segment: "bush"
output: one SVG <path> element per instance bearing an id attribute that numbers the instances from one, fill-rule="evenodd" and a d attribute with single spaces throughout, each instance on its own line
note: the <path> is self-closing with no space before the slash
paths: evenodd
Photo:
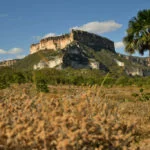
<path id="1" fill-rule="evenodd" d="M 25 83 L 34 82 L 38 79 L 44 79 L 47 83 L 48 84 L 52 85 L 63 84 L 68 85 L 66 84 L 75 85 L 95 85 L 95 84 L 99 85 L 103 84 L 104 86 L 111 87 L 115 85 L 125 86 L 129 86 L 134 85 L 142 88 L 143 87 L 149 88 L 150 86 L 150 77 L 138 77 L 118 76 L 114 76 L 113 74 L 109 73 L 109 76 L 105 76 L 107 75 L 100 73 L 102 72 L 98 70 L 78 69 L 73 69 L 69 68 L 62 70 L 51 69 L 47 68 L 39 70 L 27 70 L 29 71 L 14 70 L 10 68 L 2 68 L 4 69 L 0 69 L 1 87 L 5 87 L 6 83 L 19 83 L 17 84 Z"/>
<path id="2" fill-rule="evenodd" d="M 45 92 L 45 93 L 49 92 L 48 88 L 47 83 L 44 79 L 40 79 L 36 80 L 36 88 L 38 92 Z"/>
<path id="3" fill-rule="evenodd" d="M 13 78 L 15 83 L 22 84 L 20 83 L 25 83 L 26 81 L 24 76 L 22 72 L 16 72 L 15 74 L 14 72 Z"/>
<path id="4" fill-rule="evenodd" d="M 7 78 L 2 78 L 1 76 L 0 81 L 0 89 L 4 89 L 8 87 L 9 87 L 10 84 L 9 83 L 6 79 Z"/>
<path id="5" fill-rule="evenodd" d="M 124 86 L 130 84 L 128 82 L 128 78 L 123 76 L 119 78 L 118 78 L 116 82 L 116 85 Z"/>
<path id="6" fill-rule="evenodd" d="M 1 112 L 0 135 L 0 139 L 1 149 L 14 150 L 34 150 L 32 149 L 47 150 L 90 150 L 136 150 L 132 145 L 136 143 L 136 138 L 138 135 L 136 126 L 133 122 L 133 120 L 129 122 L 128 119 L 123 121 L 119 110 L 115 104 L 105 102 L 106 98 L 100 95 L 95 102 L 95 97 L 91 98 L 91 93 L 84 91 L 87 94 L 85 98 L 82 95 L 77 98 L 75 94 L 73 97 L 72 92 L 68 95 L 72 97 L 70 101 L 67 94 L 63 99 L 59 98 L 47 98 L 47 96 L 43 94 L 38 94 L 34 97 L 30 97 L 24 93 L 22 94 L 25 96 L 19 96 L 12 97 L 12 93 L 6 97 L 7 101 L 3 101 L 0 107 Z M 96 94 L 97 90 L 93 93 Z M 14 119 L 17 118 L 17 121 Z"/>

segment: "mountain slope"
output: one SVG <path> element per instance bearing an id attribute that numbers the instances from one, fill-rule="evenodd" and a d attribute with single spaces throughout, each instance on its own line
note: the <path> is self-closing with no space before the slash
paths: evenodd
<path id="1" fill-rule="evenodd" d="M 51 50 L 43 50 L 33 54 L 31 54 L 22 59 L 17 62 L 14 66 L 17 69 L 25 70 L 40 69 L 47 67 L 47 68 L 51 68 L 64 69 L 68 67 L 74 68 L 77 69 L 97 69 L 101 71 L 106 73 L 108 72 L 125 74 L 125 73 L 129 75 L 139 75 L 141 76 L 150 74 L 150 67 L 148 67 L 148 63 L 147 58 L 143 58 L 137 57 L 127 56 L 116 53 L 106 49 L 96 50 L 93 49 L 82 43 L 75 41 L 74 40 L 71 44 L 67 45 L 64 49 L 55 51 Z"/>
<path id="2" fill-rule="evenodd" d="M 56 56 L 62 55 L 62 51 L 56 51 L 46 50 L 42 50 L 44 51 L 40 51 L 36 53 L 32 54 L 29 55 L 24 58 L 19 60 L 18 62 L 14 64 L 14 68 L 24 70 L 32 70 L 34 65 L 38 63 L 42 60 L 48 61 L 55 57 Z"/>

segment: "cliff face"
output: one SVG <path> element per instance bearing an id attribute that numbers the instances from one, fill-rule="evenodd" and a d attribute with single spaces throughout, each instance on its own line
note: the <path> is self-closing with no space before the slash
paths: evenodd
<path id="1" fill-rule="evenodd" d="M 7 67 L 12 66 L 18 61 L 14 59 L 15 60 L 6 60 L 2 62 L 0 62 L 0 67 Z"/>
<path id="2" fill-rule="evenodd" d="M 76 69 L 99 69 L 103 70 L 108 71 L 108 68 L 102 63 L 98 62 L 95 58 L 87 56 L 90 55 L 90 50 L 92 49 L 88 48 L 88 49 L 83 46 L 84 45 L 76 41 L 72 43 L 68 45 L 61 51 L 60 49 L 60 52 L 62 52 L 62 55 L 58 55 L 54 57 L 51 57 L 49 61 L 46 61 L 40 60 L 39 63 L 34 65 L 33 68 L 36 69 L 49 68 L 64 69 L 68 67 L 70 67 Z"/>
<path id="3" fill-rule="evenodd" d="M 61 36 L 53 37 L 49 37 L 41 40 L 40 43 L 34 44 L 31 45 L 30 50 L 30 54 L 32 54 L 41 50 L 49 49 L 52 50 L 62 49 L 66 47 L 66 45 L 70 44 L 73 40 L 73 36 L 72 33 L 70 34 L 63 35 Z"/>
<path id="4" fill-rule="evenodd" d="M 101 51 L 97 51 L 87 46 L 86 46 L 80 42 L 80 43 L 76 41 L 66 46 L 63 50 L 59 50 L 60 54 L 48 56 L 46 60 L 41 59 L 41 60 L 32 67 L 35 69 L 49 68 L 64 69 L 70 67 L 76 69 L 97 69 L 102 71 L 103 72 L 114 72 L 114 73 L 122 71 L 123 74 L 126 74 L 130 76 L 150 76 L 149 59 L 150 58 L 143 58 L 123 55 L 112 52 L 109 50 L 102 49 Z M 43 53 L 45 52 L 43 51 L 39 51 Z"/>
<path id="5" fill-rule="evenodd" d="M 114 42 L 106 38 L 99 36 L 95 34 L 93 34 L 83 31 L 77 30 L 73 30 L 72 32 L 74 40 L 79 42 L 83 44 L 88 46 L 89 47 L 94 49 L 95 50 L 105 49 L 109 50 L 113 52 L 115 52 L 114 43 Z"/>
<path id="6" fill-rule="evenodd" d="M 20 69 L 36 69 L 49 68 L 64 69 L 70 67 L 76 69 L 97 69 L 101 71 L 101 73 L 106 73 L 110 72 L 115 74 L 116 75 L 124 75 L 126 74 L 132 76 L 138 75 L 139 76 L 150 76 L 150 59 L 149 57 L 145 58 L 140 57 L 128 56 L 116 53 L 113 49 L 114 48 L 108 47 L 107 49 L 103 47 L 101 47 L 101 50 L 97 49 L 96 48 L 103 45 L 99 45 L 99 42 L 96 43 L 95 40 L 93 43 L 98 45 L 94 45 L 89 42 L 93 40 L 93 38 L 94 34 L 90 34 L 90 38 L 88 34 L 88 33 L 83 32 L 77 33 L 78 32 L 74 30 L 73 39 L 78 39 L 80 40 L 75 40 L 66 46 L 65 48 L 56 50 L 39 50 L 39 52 L 29 55 L 15 64 L 16 67 Z M 88 38 L 87 39 L 85 44 L 84 42 L 86 41 L 82 40 L 83 36 Z M 56 38 L 52 38 L 52 40 L 56 40 Z M 95 37 L 99 39 L 102 37 Z M 114 44 L 110 44 L 111 47 Z M 51 39 L 50 37 L 49 40 Z"/>
<path id="7" fill-rule="evenodd" d="M 43 39 L 38 43 L 36 44 L 32 44 L 30 48 L 30 54 L 32 54 L 41 50 L 50 49 L 54 50 L 63 49 L 69 44 L 73 42 L 73 41 L 77 41 L 90 47 L 96 50 L 105 49 L 107 49 L 111 51 L 115 52 L 114 46 L 114 42 L 113 42 L 110 40 L 97 35 L 93 34 L 83 31 L 76 30 L 72 30 L 70 34 L 62 35 L 63 36 L 51 37 Z"/>
<path id="8" fill-rule="evenodd" d="M 33 68 L 36 69 L 41 69 L 46 67 L 49 68 L 63 69 L 69 67 L 77 69 L 84 69 L 82 68 L 91 69 L 97 69 L 102 70 L 102 72 L 116 72 L 133 76 L 137 75 L 140 76 L 149 76 L 150 74 L 150 58 L 143 58 L 123 55 L 115 53 L 114 42 L 106 38 L 93 34 L 84 31 L 76 30 L 72 30 L 70 34 L 42 39 L 39 43 L 31 45 L 31 47 L 30 54 L 35 53 L 32 55 L 42 56 L 38 53 L 43 53 L 47 60 L 40 59 L 39 62 L 34 63 Z M 44 50 L 46 50 L 46 48 L 48 53 L 52 53 L 49 56 L 44 54 Z"/>

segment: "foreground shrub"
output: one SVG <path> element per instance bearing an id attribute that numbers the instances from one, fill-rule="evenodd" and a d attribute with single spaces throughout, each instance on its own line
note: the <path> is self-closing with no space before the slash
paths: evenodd
<path id="1" fill-rule="evenodd" d="M 70 150 L 78 150 L 82 149 L 89 150 L 99 149 L 104 150 L 110 149 L 112 150 L 133 149 L 137 149 L 131 146 L 135 143 L 136 132 L 135 127 L 133 123 L 123 122 L 120 120 L 118 115 L 119 113 L 116 107 L 112 105 L 108 105 L 103 97 L 92 97 L 90 92 L 86 94 L 82 94 L 77 98 L 72 97 L 72 99 L 70 100 L 66 98 L 62 99 L 57 98 L 51 99 L 46 95 L 40 94 L 32 98 L 28 97 L 28 95 L 22 92 L 21 95 L 14 96 L 12 91 L 11 96 L 7 97 L 7 101 L 3 101 L 0 105 L 0 116 L 1 120 L 0 125 L 0 144 L 1 148 L 6 149 L 15 149 L 24 150 L 39 149 L 56 150 L 54 149 L 63 150 L 63 149 Z"/>
<path id="2" fill-rule="evenodd" d="M 139 91 L 139 93 L 132 93 L 132 96 L 137 98 L 138 100 L 142 101 L 146 101 L 150 100 L 150 93 L 146 93 L 142 87 Z"/>

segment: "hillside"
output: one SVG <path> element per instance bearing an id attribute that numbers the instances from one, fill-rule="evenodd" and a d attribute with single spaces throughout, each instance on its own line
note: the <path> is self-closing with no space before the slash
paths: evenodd
<path id="1" fill-rule="evenodd" d="M 148 63 L 147 58 L 134 57 L 130 56 L 125 56 L 111 51 L 106 49 L 96 50 L 89 47 L 88 46 L 77 41 L 75 41 L 65 47 L 64 49 L 55 51 L 51 50 L 43 50 L 33 54 L 31 54 L 22 59 L 17 62 L 14 66 L 16 69 L 27 70 L 37 69 L 48 68 L 64 69 L 69 67 L 77 69 L 97 69 L 101 71 L 106 73 L 108 72 L 126 74 L 131 75 L 135 75 L 146 76 L 150 74 L 150 68 L 148 67 Z"/>
<path id="2" fill-rule="evenodd" d="M 55 68 L 60 70 L 68 68 L 79 69 L 88 69 L 92 70 L 94 69 L 99 70 L 103 75 L 109 72 L 113 74 L 121 75 L 142 76 L 150 76 L 150 58 L 144 58 L 128 56 L 122 55 L 115 52 L 114 46 L 114 42 L 104 37 L 94 34 L 83 31 L 77 30 L 72 30 L 70 34 L 65 34 L 60 36 L 50 37 L 43 39 L 38 43 L 31 45 L 30 50 L 30 54 L 24 58 L 19 60 L 13 60 L 1 62 L 0 66 L 5 66 L 12 67 L 17 70 L 37 70 L 45 68 Z"/>
<path id="3" fill-rule="evenodd" d="M 21 59 L 16 63 L 14 64 L 14 68 L 18 69 L 19 70 L 32 70 L 34 65 L 38 63 L 42 60 L 45 60 L 46 61 L 51 59 L 56 56 L 61 55 L 62 55 L 62 51 L 58 51 L 44 50 L 45 51 L 40 51 L 36 53 L 32 54 L 31 54 L 27 56 L 22 59 Z"/>

